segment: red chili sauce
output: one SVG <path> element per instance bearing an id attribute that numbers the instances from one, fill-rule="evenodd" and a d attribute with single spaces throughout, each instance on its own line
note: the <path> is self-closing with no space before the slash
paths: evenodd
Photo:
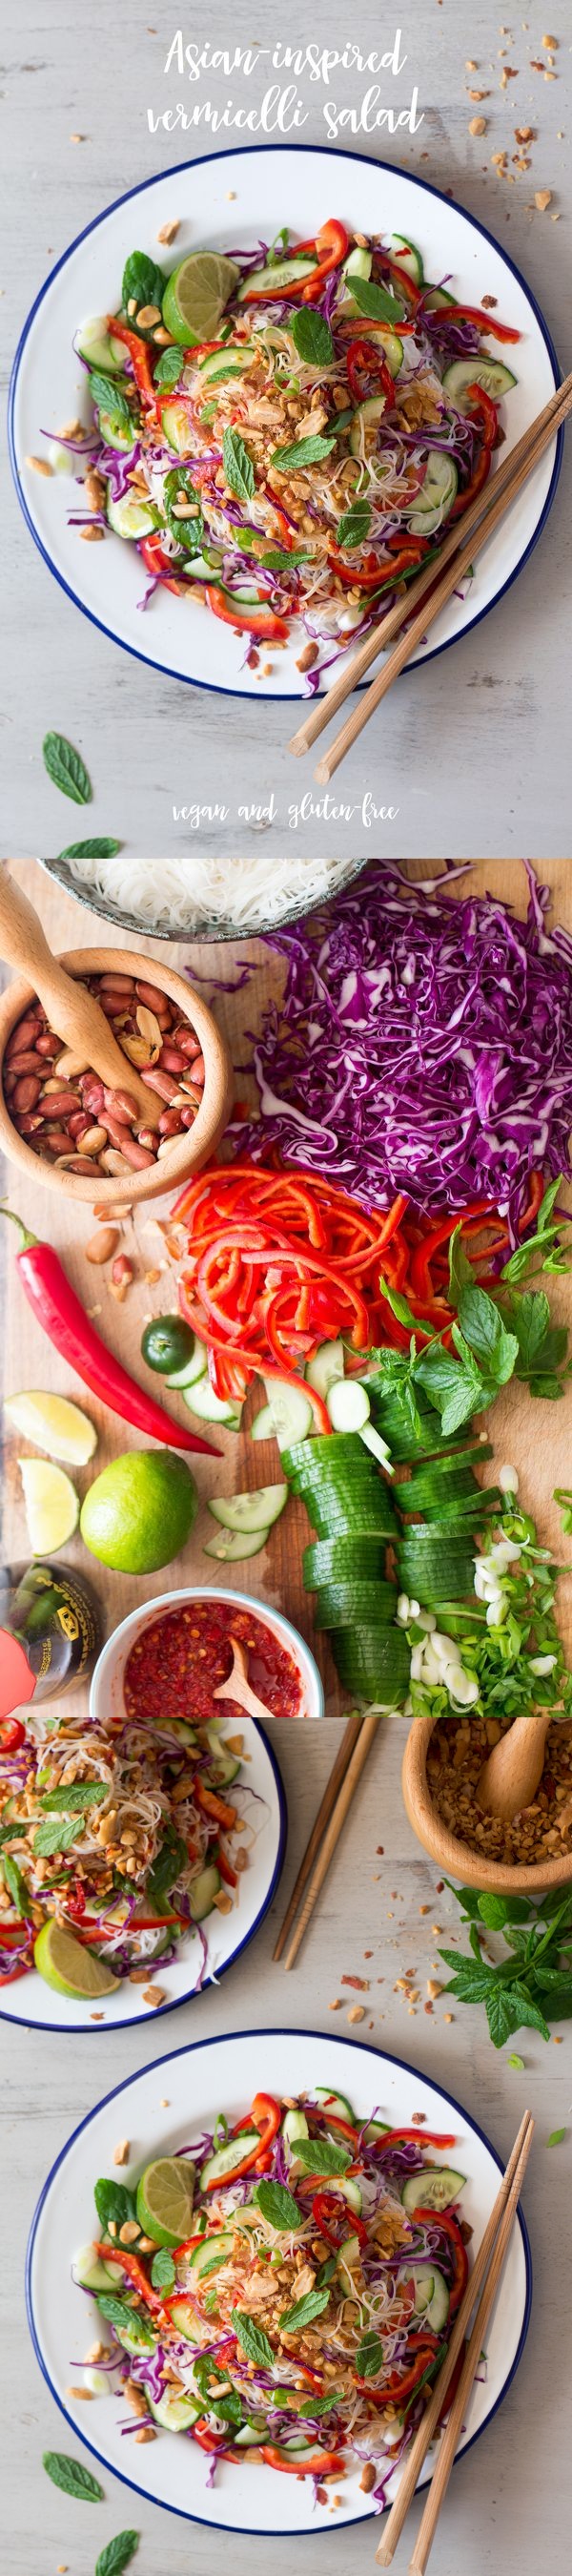
<path id="1" fill-rule="evenodd" d="M 222 1703 L 213 1697 L 217 1686 L 228 1678 L 232 1667 L 231 1634 L 247 1649 L 247 1681 L 276 1717 L 290 1717 L 300 1713 L 302 1696 L 299 1675 L 293 1659 L 270 1630 L 254 1613 L 213 1597 L 157 1617 L 144 1627 L 128 1656 L 123 1683 L 125 1709 L 129 1718 L 180 1718 L 203 1725 L 222 1715 L 239 1718 L 245 1714 L 238 1703 L 226 1698 Z"/>

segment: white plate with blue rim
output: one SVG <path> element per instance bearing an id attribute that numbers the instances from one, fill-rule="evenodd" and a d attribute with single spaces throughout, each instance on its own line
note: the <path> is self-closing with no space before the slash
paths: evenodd
<path id="1" fill-rule="evenodd" d="M 451 281 L 460 301 L 489 308 L 522 335 L 517 349 L 486 342 L 490 353 L 516 359 L 517 384 L 503 408 L 503 424 L 509 449 L 553 392 L 560 371 L 546 323 L 525 279 L 490 234 L 458 205 L 415 176 L 358 154 L 290 145 L 253 147 L 209 155 L 156 175 L 121 197 L 78 236 L 50 273 L 25 323 L 14 364 L 10 400 L 10 451 L 18 494 L 31 535 L 63 591 L 110 639 L 160 672 L 211 690 L 278 699 L 301 697 L 305 684 L 296 662 L 305 631 L 296 623 L 287 646 L 273 652 L 271 668 L 254 673 L 245 660 L 249 641 L 207 611 L 198 599 L 181 600 L 160 587 L 142 611 L 147 578 L 136 546 L 110 536 L 97 545 L 82 543 L 79 529 L 68 523 L 82 500 L 64 476 L 41 477 L 25 463 L 28 456 L 49 455 L 46 443 L 72 414 L 87 419 L 86 379 L 74 354 L 74 338 L 86 319 L 119 308 L 123 263 L 135 247 L 156 257 L 158 233 L 170 219 L 178 224 L 176 248 L 158 255 L 166 271 L 193 249 L 246 250 L 273 240 L 286 224 L 295 239 L 312 238 L 334 210 L 347 226 L 370 235 L 403 235 L 421 250 L 426 278 Z M 463 598 L 454 595 L 414 659 L 427 660 L 477 624 L 521 572 L 543 528 L 555 492 L 562 449 L 562 431 L 479 558 Z"/>
<path id="2" fill-rule="evenodd" d="M 114 2150 L 119 2138 L 129 2141 L 129 2160 L 120 2177 L 132 2185 L 150 2160 L 186 2150 L 224 2112 L 231 2127 L 244 2117 L 259 2089 L 293 2099 L 322 2087 L 344 2095 L 360 2121 L 376 2113 L 391 2126 L 419 2124 L 419 2134 L 437 2131 L 455 2139 L 447 2155 L 466 2178 L 461 2207 L 472 2232 L 471 2251 L 474 2257 L 498 2190 L 500 2159 L 482 2131 L 447 2093 L 383 2051 L 308 2031 L 263 2029 L 203 2041 L 158 2060 L 111 2092 L 77 2128 L 49 2173 L 32 2224 L 27 2261 L 27 2298 L 30 2329 L 41 2370 L 74 2436 L 135 2492 L 182 2517 L 224 2530 L 285 2537 L 322 2532 L 368 2519 L 377 2508 L 360 2484 L 363 2463 L 347 2454 L 345 2475 L 335 2477 L 336 2507 L 326 2486 L 319 2501 L 312 2478 L 281 2474 L 257 2457 L 217 2461 L 212 2484 L 212 2465 L 191 2435 L 161 2429 L 154 2443 L 134 2445 L 137 2421 L 126 2413 L 125 2399 L 109 2390 L 86 2407 L 69 2383 L 81 2384 L 81 2356 L 98 2330 L 98 2312 L 89 2294 L 73 2280 L 74 2257 L 94 2233 L 94 2182 L 115 2172 Z M 486 2355 L 472 2393 L 459 2446 L 461 2454 L 482 2434 L 506 2396 L 523 2351 L 531 2305 L 531 2260 L 525 2225 L 519 2213 L 487 2335 Z M 388 2482 L 387 2502 L 395 2490 L 397 2471 Z M 431 2455 L 420 2484 L 431 2475 Z"/>
<path id="3" fill-rule="evenodd" d="M 243 1774 L 233 1785 L 233 1799 L 244 1828 L 244 1843 L 248 1851 L 248 1867 L 241 1874 L 229 1914 L 214 1909 L 201 1927 L 182 1939 L 170 1964 L 149 1961 L 148 1985 L 157 1985 L 165 2000 L 153 2007 L 145 2001 L 146 1985 L 124 1978 L 114 1992 L 100 1998 L 76 1999 L 55 1993 L 36 1968 L 1 1990 L 0 2018 L 63 2035 L 79 2031 L 102 2032 L 160 2019 L 180 2005 L 191 2001 L 208 1984 L 221 1979 L 256 1935 L 270 1907 L 281 1873 L 286 1845 L 287 1815 L 285 1793 L 275 1752 L 259 1722 L 245 1716 L 239 1721 L 243 1744 Z"/>

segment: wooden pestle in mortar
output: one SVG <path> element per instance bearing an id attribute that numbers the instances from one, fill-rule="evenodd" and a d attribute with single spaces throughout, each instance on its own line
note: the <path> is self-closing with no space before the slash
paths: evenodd
<path id="1" fill-rule="evenodd" d="M 39 917 L 26 895 L 9 875 L 5 863 L 0 866 L 0 955 L 28 979 L 46 1012 L 50 1026 L 83 1068 L 93 1070 L 110 1090 L 126 1090 L 135 1101 L 142 1120 L 148 1126 L 156 1126 L 164 1104 L 145 1084 L 140 1074 L 123 1053 L 96 998 L 89 993 L 85 985 L 71 978 L 51 955 Z"/>

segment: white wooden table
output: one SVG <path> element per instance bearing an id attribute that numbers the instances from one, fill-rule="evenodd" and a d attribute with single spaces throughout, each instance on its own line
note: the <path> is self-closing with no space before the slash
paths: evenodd
<path id="1" fill-rule="evenodd" d="M 10 487 L 3 503 L 5 682 L 4 729 L 11 779 L 10 844 L 18 854 L 57 848 L 60 822 L 41 764 L 41 741 L 48 726 L 65 731 L 83 750 L 96 792 L 89 825 L 151 855 L 186 847 L 185 826 L 173 823 L 172 807 L 211 806 L 227 789 L 232 818 L 222 827 L 234 851 L 249 832 L 236 811 L 274 796 L 278 814 L 268 833 L 268 853 L 292 848 L 287 809 L 306 789 L 318 803 L 323 794 L 287 753 L 293 707 L 213 698 L 163 677 L 124 655 L 77 612 L 38 557 Z M 367 789 L 377 808 L 397 808 L 397 820 L 377 826 L 381 850 L 420 856 L 570 853 L 566 649 L 567 539 L 566 492 L 572 482 L 570 455 L 548 528 L 520 578 L 482 625 L 424 669 L 404 678 L 334 783 L 336 802 L 353 807 L 354 820 L 327 823 L 314 812 L 305 829 L 314 852 L 375 850 L 376 832 L 354 818 Z M 152 7 L 150 29 L 134 0 L 101 0 L 92 17 L 72 0 L 42 0 L 39 9 L 4 0 L 4 54 L 9 67 L 2 113 L 9 234 L 1 315 L 8 365 L 25 316 L 49 269 L 75 235 L 124 189 L 190 155 L 251 141 L 245 132 L 148 133 L 147 109 L 208 99 L 220 110 L 229 96 L 243 109 L 259 106 L 269 82 L 267 58 L 248 80 L 214 71 L 198 89 L 164 64 L 180 12 Z M 383 155 L 446 189 L 491 229 L 525 272 L 546 314 L 564 368 L 572 363 L 570 71 L 565 8 L 558 13 L 561 38 L 553 83 L 527 67 L 541 57 L 545 15 L 540 0 L 529 0 L 527 37 L 518 10 L 506 56 L 519 75 L 501 90 L 501 13 L 494 0 L 414 0 L 401 15 L 407 66 L 399 82 L 381 74 L 383 97 L 403 103 L 417 82 L 425 121 L 416 135 L 340 136 L 339 147 Z M 184 36 L 222 46 L 258 41 L 306 42 L 315 29 L 299 0 L 276 20 L 267 0 L 236 0 L 200 23 L 187 11 Z M 331 0 L 319 41 L 341 49 L 355 35 L 363 53 L 394 41 L 394 15 L 362 0 L 354 22 L 341 0 Z M 361 102 L 369 77 L 358 70 L 299 84 L 309 113 L 300 140 L 324 142 L 323 103 L 328 95 L 347 107 Z M 537 130 L 530 172 L 509 186 L 491 164 L 494 151 L 515 152 L 514 127 L 521 121 Z M 487 136 L 471 137 L 469 86 L 486 87 Z M 550 186 L 554 203 L 544 216 L 530 210 L 534 189 Z M 335 201 L 335 143 L 324 169 Z"/>

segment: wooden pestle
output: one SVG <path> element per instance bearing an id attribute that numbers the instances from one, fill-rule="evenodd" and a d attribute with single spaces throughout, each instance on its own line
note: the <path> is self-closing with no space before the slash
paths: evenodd
<path id="1" fill-rule="evenodd" d="M 480 1773 L 476 1789 L 477 1806 L 509 1822 L 516 1813 L 533 1802 L 541 1778 L 545 1756 L 546 1737 L 553 1712 L 548 1709 L 515 1719 L 493 1747 Z"/>
<path id="2" fill-rule="evenodd" d="M 141 1122 L 155 1127 L 165 1103 L 143 1082 L 139 1072 L 124 1055 L 96 998 L 89 993 L 85 985 L 69 976 L 51 954 L 37 912 L 2 863 L 0 867 L 0 956 L 30 982 L 48 1017 L 50 1026 L 85 1069 L 92 1069 L 110 1090 L 124 1090 L 135 1100 Z"/>

